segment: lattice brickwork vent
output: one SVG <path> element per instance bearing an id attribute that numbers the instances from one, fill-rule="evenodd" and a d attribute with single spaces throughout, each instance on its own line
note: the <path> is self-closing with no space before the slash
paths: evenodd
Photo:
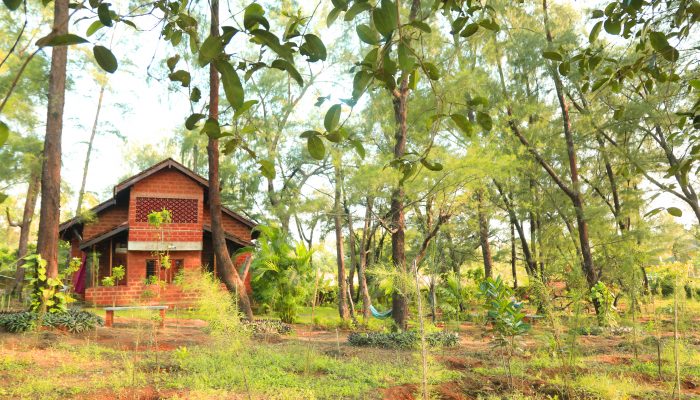
<path id="1" fill-rule="evenodd" d="M 197 223 L 198 211 L 197 207 L 198 201 L 194 199 L 157 198 L 153 197 L 136 197 L 136 222 L 148 222 L 148 214 L 154 211 L 160 211 L 164 209 L 171 211 L 173 223 Z"/>

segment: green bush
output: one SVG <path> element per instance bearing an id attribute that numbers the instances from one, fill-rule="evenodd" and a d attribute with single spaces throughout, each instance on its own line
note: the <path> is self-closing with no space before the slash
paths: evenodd
<path id="1" fill-rule="evenodd" d="M 63 329 L 73 333 L 78 333 L 94 329 L 98 326 L 102 326 L 104 322 L 102 318 L 89 312 L 71 309 L 65 312 L 48 313 L 44 315 L 43 322 L 44 327 L 59 329 Z M 28 331 L 36 328 L 39 320 L 39 314 L 32 312 L 26 311 L 24 312 L 0 313 L 0 328 L 12 333 L 19 333 Z"/>
<path id="2" fill-rule="evenodd" d="M 290 334 L 292 330 L 292 326 L 279 320 L 265 319 L 260 319 L 249 322 L 245 322 L 246 325 L 251 328 L 254 334 L 269 334 L 274 333 L 284 335 Z"/>
<path id="3" fill-rule="evenodd" d="M 348 343 L 354 346 L 359 346 L 400 349 L 409 349 L 416 348 L 420 341 L 420 335 L 415 331 L 404 331 L 402 332 L 381 332 L 351 333 L 348 337 Z M 458 333 L 443 331 L 426 334 L 426 342 L 433 347 L 451 347 L 457 345 L 458 341 Z"/>
<path id="4" fill-rule="evenodd" d="M 295 246 L 290 245 L 288 235 L 279 229 L 266 226 L 258 226 L 254 229 L 260 233 L 251 267 L 253 274 L 252 284 L 254 300 L 264 308 L 268 307 L 276 313 L 284 323 L 292 323 L 298 317 L 298 307 L 308 301 L 313 286 L 314 276 L 310 262 L 312 252 L 299 243 Z M 251 248 L 243 248 L 239 252 L 251 251 Z"/>

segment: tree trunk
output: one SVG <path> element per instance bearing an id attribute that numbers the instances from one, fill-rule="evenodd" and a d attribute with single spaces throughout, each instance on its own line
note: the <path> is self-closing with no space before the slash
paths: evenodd
<path id="1" fill-rule="evenodd" d="M 526 264 L 526 271 L 530 278 L 537 278 L 537 267 L 536 262 L 533 257 L 530 248 L 522 223 L 519 221 L 515 212 L 514 206 L 511 201 L 507 196 L 503 188 L 498 182 L 494 180 L 494 184 L 503 200 L 504 204 L 509 215 L 510 221 L 515 227 L 521 242 L 522 249 Z"/>
<path id="2" fill-rule="evenodd" d="M 94 141 L 96 135 L 99 118 L 106 84 L 103 84 L 100 89 L 95 117 L 90 137 L 86 154 L 81 185 L 78 196 L 78 200 L 76 208 L 75 216 L 80 216 L 84 194 L 90 159 Z"/>
<path id="3" fill-rule="evenodd" d="M 368 290 L 366 278 L 366 269 L 369 259 L 369 253 L 368 249 L 370 240 L 370 231 L 371 215 L 373 204 L 373 197 L 369 196 L 367 198 L 365 217 L 363 228 L 362 238 L 360 246 L 360 259 L 358 269 L 358 276 L 360 293 L 363 304 L 362 312 L 365 321 L 370 318 L 370 308 L 371 302 Z"/>
<path id="4" fill-rule="evenodd" d="M 339 164 L 341 160 L 334 160 L 335 185 L 334 206 L 334 221 L 336 245 L 337 265 L 338 301 L 338 305 L 339 315 L 343 321 L 349 319 L 349 311 L 347 301 L 347 285 L 345 268 L 344 249 L 344 242 L 342 232 L 342 218 L 341 197 L 342 177 Z"/>
<path id="5" fill-rule="evenodd" d="M 483 195 L 482 190 L 478 190 L 476 194 L 478 205 L 478 218 L 479 228 L 480 244 L 482 251 L 485 277 L 490 279 L 493 275 L 493 263 L 489 240 L 489 230 L 488 221 L 485 213 L 484 206 Z"/>
<path id="6" fill-rule="evenodd" d="M 563 127 L 567 150 L 570 178 L 572 187 L 568 194 L 571 200 L 575 210 L 580 247 L 582 258 L 582 266 L 589 288 L 591 288 L 597 283 L 599 278 L 595 269 L 590 242 L 587 223 L 584 210 L 584 201 L 580 189 L 580 185 L 578 171 L 577 158 L 572 131 L 568 105 L 564 96 L 563 87 L 559 74 L 556 68 L 552 68 L 552 75 L 554 82 L 555 89 L 562 114 Z M 549 26 L 547 0 L 543 0 L 544 22 L 546 35 L 548 43 L 552 44 L 553 40 Z M 594 299 L 593 303 L 598 314 L 600 306 L 599 302 Z"/>
<path id="7" fill-rule="evenodd" d="M 43 152 L 41 186 L 40 218 L 37 245 L 37 251 L 47 263 L 47 277 L 58 278 L 58 253 L 60 206 L 61 139 L 63 126 L 63 117 L 65 100 L 66 71 L 68 46 L 55 46 L 52 50 L 49 84 L 46 129 Z M 69 0 L 54 0 L 54 26 L 52 31 L 53 35 L 63 35 L 68 33 L 69 7 Z"/>
<path id="8" fill-rule="evenodd" d="M 392 234 L 392 260 L 399 274 L 405 275 L 407 271 L 406 267 L 405 244 L 405 212 L 404 208 L 405 192 L 403 181 L 399 181 L 392 193 L 390 209 Z M 408 82 L 408 77 L 404 76 L 398 86 L 392 93 L 392 100 L 396 126 L 394 152 L 394 159 L 400 159 L 406 154 L 407 128 L 408 96 L 409 91 Z M 408 322 L 408 304 L 406 294 L 407 288 L 395 288 L 392 299 L 392 317 L 399 328 L 405 330 Z M 415 20 L 420 7 L 420 0 L 412 0 L 409 18 L 409 22 Z M 403 282 L 403 276 L 398 281 Z"/>
<path id="9" fill-rule="evenodd" d="M 350 268 L 348 280 L 349 292 L 353 302 L 357 302 L 359 297 L 359 292 L 356 293 L 354 283 L 354 278 L 358 268 L 357 265 L 358 260 L 352 217 L 346 200 L 344 197 L 343 204 L 343 208 L 348 230 L 348 243 L 350 250 Z"/>
<path id="10" fill-rule="evenodd" d="M 516 289 L 518 288 L 518 283 L 516 265 L 516 252 L 515 233 L 515 229 L 514 224 L 511 220 L 510 227 L 510 231 L 511 253 L 511 268 L 513 280 L 513 288 Z"/>
<path id="11" fill-rule="evenodd" d="M 17 295 L 20 300 L 22 299 L 22 293 L 25 277 L 24 258 L 27 254 L 29 237 L 31 229 L 31 224 L 34 216 L 37 199 L 40 186 L 40 175 L 38 170 L 33 169 L 30 176 L 23 212 L 22 220 L 19 225 L 20 229 L 20 234 L 17 258 L 18 256 L 17 268 L 14 281 L 11 290 L 11 295 Z"/>
<path id="12" fill-rule="evenodd" d="M 207 149 L 209 170 L 209 203 L 211 218 L 212 244 L 218 264 L 218 270 L 223 281 L 228 290 L 237 294 L 239 307 L 249 321 L 253 321 L 252 309 L 245 285 L 231 259 L 225 241 L 225 234 L 222 223 L 220 184 L 219 171 L 219 140 L 209 137 Z M 213 63 L 210 63 L 210 92 L 209 119 L 218 121 L 219 91 L 219 75 Z M 211 36 L 219 36 L 219 0 L 211 0 Z"/>

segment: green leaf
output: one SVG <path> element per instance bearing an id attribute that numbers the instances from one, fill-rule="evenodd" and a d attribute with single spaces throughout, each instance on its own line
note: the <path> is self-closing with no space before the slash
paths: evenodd
<path id="1" fill-rule="evenodd" d="M 361 24 L 356 27 L 356 31 L 358 36 L 362 42 L 372 45 L 379 45 L 380 41 L 379 33 L 366 24 Z"/>
<path id="2" fill-rule="evenodd" d="M 318 136 L 313 136 L 307 137 L 307 147 L 309 152 L 312 157 L 318 160 L 323 160 L 325 156 L 325 146 L 322 139 Z"/>
<path id="3" fill-rule="evenodd" d="M 98 7 L 97 13 L 99 19 L 105 26 L 110 27 L 114 24 L 111 18 L 109 7 L 110 3 L 101 3 Z"/>
<path id="4" fill-rule="evenodd" d="M 227 99 L 233 108 L 237 109 L 243 105 L 244 101 L 244 91 L 239 77 L 237 73 L 228 61 L 218 60 L 214 60 L 213 62 L 216 68 L 221 74 L 223 88 Z"/>
<path id="5" fill-rule="evenodd" d="M 353 20 L 359 13 L 367 11 L 373 7 L 367 2 L 355 2 L 347 11 L 344 17 L 344 21 L 348 22 Z"/>
<path id="6" fill-rule="evenodd" d="M 268 47 L 277 54 L 284 59 L 288 61 L 293 62 L 293 53 L 290 48 L 282 45 L 277 37 L 273 34 L 267 31 L 259 29 L 257 29 L 250 32 L 253 37 L 251 40 L 257 43 L 266 45 Z"/>
<path id="7" fill-rule="evenodd" d="M 591 18 L 596 19 L 601 18 L 605 16 L 604 12 L 601 10 L 593 10 L 592 13 Z"/>
<path id="8" fill-rule="evenodd" d="M 261 159 L 262 160 L 258 160 L 259 168 L 263 176 L 269 179 L 274 179 L 276 175 L 274 164 L 272 161 Z"/>
<path id="9" fill-rule="evenodd" d="M 249 30 L 255 28 L 257 24 L 264 26 L 266 30 L 270 30 L 270 25 L 266 18 L 264 18 L 265 11 L 261 5 L 257 3 L 252 3 L 245 9 L 244 16 L 244 27 Z"/>
<path id="10" fill-rule="evenodd" d="M 42 38 L 37 41 L 36 44 L 39 47 L 48 47 L 80 44 L 89 42 L 87 40 L 79 36 L 72 34 L 61 34 L 63 35 L 47 36 Z"/>
<path id="11" fill-rule="evenodd" d="M 606 31 L 607 32 L 612 35 L 618 35 L 621 31 L 621 21 L 617 19 L 609 18 L 607 19 L 606 19 L 603 25 Z"/>
<path id="12" fill-rule="evenodd" d="M 542 56 L 547 59 L 555 61 L 563 61 L 563 58 L 561 54 L 557 52 L 553 51 L 542 51 Z"/>
<path id="13" fill-rule="evenodd" d="M 566 76 L 569 74 L 570 70 L 570 64 L 567 60 L 567 62 L 563 62 L 559 65 L 558 69 L 560 74 L 564 76 Z"/>
<path id="14" fill-rule="evenodd" d="M 98 64 L 101 68 L 107 72 L 112 73 L 116 71 L 118 67 L 118 63 L 116 58 L 110 50 L 104 46 L 96 45 L 93 49 L 93 54 Z"/>
<path id="15" fill-rule="evenodd" d="M 337 18 L 342 10 L 338 8 L 334 8 L 334 9 L 330 11 L 326 19 L 326 23 L 327 27 L 330 27 L 334 22 Z"/>
<path id="16" fill-rule="evenodd" d="M 335 104 L 329 108 L 324 118 L 324 126 L 327 132 L 331 132 L 336 129 L 340 120 L 341 112 L 341 104 Z"/>
<path id="17" fill-rule="evenodd" d="M 198 122 L 202 119 L 205 118 L 205 114 L 195 113 L 191 115 L 186 119 L 185 124 L 186 129 L 191 130 L 193 130 Z"/>
<path id="18" fill-rule="evenodd" d="M 85 34 L 89 37 L 99 30 L 105 26 L 101 21 L 97 20 L 92 23 L 88 28 Z"/>
<path id="19" fill-rule="evenodd" d="M 464 134 L 468 137 L 471 137 L 473 133 L 471 124 L 465 116 L 461 114 L 451 114 L 450 117 L 452 120 L 462 132 Z"/>
<path id="20" fill-rule="evenodd" d="M 7 140 L 9 136 L 9 128 L 4 122 L 0 121 L 0 146 L 3 146 L 4 144 Z"/>
<path id="21" fill-rule="evenodd" d="M 622 119 L 624 115 L 624 107 L 620 107 L 620 108 L 615 109 L 613 113 L 613 118 L 616 120 L 622 120 Z"/>
<path id="22" fill-rule="evenodd" d="M 429 170 L 434 171 L 440 171 L 444 168 L 442 164 L 438 162 L 432 163 L 430 162 L 426 159 L 421 157 L 420 161 L 423 166 Z"/>
<path id="23" fill-rule="evenodd" d="M 480 24 L 474 23 L 472 23 L 465 26 L 465 27 L 460 34 L 461 37 L 466 37 L 464 38 L 470 37 L 476 33 L 479 29 Z"/>
<path id="24" fill-rule="evenodd" d="M 195 87 L 196 88 L 193 88 L 191 93 L 190 96 L 190 101 L 195 103 L 200 101 L 201 97 L 201 92 L 199 88 Z"/>
<path id="25" fill-rule="evenodd" d="M 593 27 L 589 35 L 589 42 L 592 43 L 596 41 L 598 37 L 602 27 L 603 23 L 602 21 L 598 21 Z"/>
<path id="26" fill-rule="evenodd" d="M 202 128 L 200 133 L 208 136 L 213 139 L 217 139 L 223 136 L 221 132 L 219 124 L 217 120 L 209 117 Z"/>
<path id="27" fill-rule="evenodd" d="M 244 113 L 249 110 L 252 106 L 258 103 L 258 100 L 249 100 L 244 102 L 242 106 L 237 109 L 234 114 L 233 119 L 236 120 Z"/>
<path id="28" fill-rule="evenodd" d="M 493 124 L 491 117 L 487 113 L 479 111 L 477 111 L 476 116 L 476 120 L 478 124 L 482 126 L 482 128 L 486 131 L 491 131 Z"/>
<path id="29" fill-rule="evenodd" d="M 220 54 L 223 49 L 223 44 L 220 38 L 215 36 L 209 35 L 204 41 L 199 49 L 198 60 L 200 66 L 203 67 L 205 66 Z"/>
<path id="30" fill-rule="evenodd" d="M 427 76 L 432 80 L 438 80 L 440 77 L 440 73 L 437 67 L 433 64 L 429 62 L 424 62 L 422 65 Z"/>
<path id="31" fill-rule="evenodd" d="M 19 8 L 19 7 L 22 3 L 22 0 L 3 0 L 3 2 L 10 11 L 13 11 Z"/>
<path id="32" fill-rule="evenodd" d="M 412 26 L 426 33 L 430 33 L 433 31 L 432 30 L 428 24 L 424 22 L 415 20 L 409 23 L 408 25 Z"/>
<path id="33" fill-rule="evenodd" d="M 176 56 L 171 57 L 166 60 L 166 63 L 170 71 L 173 72 L 175 67 L 178 62 L 180 58 L 180 55 L 178 54 L 174 55 Z"/>
<path id="34" fill-rule="evenodd" d="M 356 100 L 361 96 L 367 87 L 371 80 L 373 75 L 370 73 L 362 70 L 355 74 L 353 81 L 353 85 L 352 98 Z"/>
<path id="35" fill-rule="evenodd" d="M 381 0 L 381 7 L 378 7 L 373 10 L 373 21 L 376 28 L 385 38 L 389 38 L 395 29 L 396 29 L 398 21 L 396 6 L 391 0 Z"/>
<path id="36" fill-rule="evenodd" d="M 327 57 L 327 51 L 325 46 L 321 39 L 317 36 L 313 34 L 304 35 L 305 42 L 299 49 L 301 54 L 307 56 L 307 61 L 311 62 L 315 62 L 320 60 L 325 61 Z"/>
<path id="37" fill-rule="evenodd" d="M 683 211 L 676 207 L 669 207 L 666 209 L 669 214 L 675 217 L 681 217 L 683 213 L 681 212 Z"/>
<path id="38" fill-rule="evenodd" d="M 188 87 L 191 81 L 191 77 L 189 73 L 189 72 L 182 70 L 178 70 L 174 72 L 169 74 L 168 76 L 171 81 L 179 82 L 181 83 L 183 87 Z"/>
<path id="39" fill-rule="evenodd" d="M 409 49 L 402 40 L 398 47 L 398 60 L 400 69 L 405 72 L 413 70 L 416 64 L 416 61 Z"/>
<path id="40" fill-rule="evenodd" d="M 277 59 L 271 63 L 271 67 L 282 70 L 287 71 L 290 76 L 297 82 L 299 86 L 303 86 L 303 79 L 299 72 L 294 66 L 294 65 L 285 60 Z"/>
<path id="41" fill-rule="evenodd" d="M 345 0 L 331 0 L 331 2 L 335 8 L 337 8 L 341 10 L 342 11 L 346 11 L 348 7 L 348 2 Z"/>
<path id="42" fill-rule="evenodd" d="M 366 152 L 363 145 L 362 144 L 359 140 L 350 140 L 349 142 L 353 147 L 360 158 L 364 159 L 366 154 Z"/>
<path id="43" fill-rule="evenodd" d="M 500 26 L 492 19 L 483 19 L 478 22 L 478 23 L 483 27 L 492 31 L 497 32 L 500 30 Z"/>
<path id="44" fill-rule="evenodd" d="M 666 37 L 662 32 L 658 32 L 654 31 L 649 33 L 649 39 L 653 49 L 660 53 L 665 59 L 671 62 L 675 62 L 679 58 L 679 54 L 677 50 L 670 45 Z"/>

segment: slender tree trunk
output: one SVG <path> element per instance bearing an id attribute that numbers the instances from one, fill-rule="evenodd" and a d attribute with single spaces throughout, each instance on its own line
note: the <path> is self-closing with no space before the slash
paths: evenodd
<path id="1" fill-rule="evenodd" d="M 27 254 L 28 250 L 28 244 L 32 221 L 34 216 L 37 199 L 40 187 L 40 175 L 38 170 L 33 169 L 31 173 L 24 205 L 22 220 L 19 225 L 20 229 L 20 234 L 18 250 L 18 257 L 17 268 L 14 281 L 11 290 L 11 295 L 17 295 L 20 300 L 22 299 L 22 293 L 25 277 L 24 258 Z"/>
<path id="2" fill-rule="evenodd" d="M 77 216 L 81 215 L 81 211 L 88 172 L 90 159 L 94 141 L 96 135 L 103 98 L 105 90 L 106 84 L 103 84 L 100 89 L 95 117 L 90 137 L 86 154 L 81 185 L 79 192 L 75 215 Z"/>
<path id="3" fill-rule="evenodd" d="M 356 293 L 354 285 L 354 279 L 358 266 L 357 248 L 356 247 L 353 223 L 349 208 L 347 204 L 347 201 L 344 197 L 343 202 L 343 208 L 348 229 L 348 243 L 350 250 L 350 264 L 351 262 L 348 281 L 350 296 L 353 300 L 353 302 L 357 302 L 359 297 L 359 291 Z M 359 285 L 359 279 L 358 281 L 358 287 Z"/>
<path id="4" fill-rule="evenodd" d="M 209 169 L 209 203 L 211 218 L 212 242 L 215 255 L 217 259 L 220 276 L 228 290 L 237 294 L 239 307 L 249 321 L 253 321 L 252 309 L 245 285 L 232 261 L 226 245 L 222 219 L 220 186 L 219 169 L 219 140 L 209 137 L 207 149 Z M 213 63 L 210 63 L 210 92 L 209 119 L 218 121 L 219 91 L 219 75 Z M 219 0 L 211 0 L 211 35 L 219 37 Z"/>
<path id="5" fill-rule="evenodd" d="M 37 245 L 37 251 L 47 263 L 47 276 L 51 278 L 58 278 L 58 243 L 59 237 L 58 230 L 60 217 L 61 149 L 65 96 L 67 58 L 68 46 L 55 46 L 52 50 L 51 65 L 49 79 L 48 106 L 42 165 L 40 217 Z M 60 35 L 68 34 L 69 7 L 69 0 L 54 0 L 54 26 L 51 34 Z"/>
<path id="6" fill-rule="evenodd" d="M 516 265 L 517 258 L 516 257 L 515 229 L 513 222 L 511 220 L 510 227 L 510 231 L 511 253 L 511 268 L 513 280 L 513 288 L 516 289 L 518 288 L 518 283 Z"/>
<path id="7" fill-rule="evenodd" d="M 371 302 L 368 290 L 366 278 L 366 270 L 369 258 L 368 255 L 368 250 L 370 238 L 370 233 L 371 215 L 374 197 L 368 196 L 366 201 L 365 210 L 365 216 L 361 241 L 360 246 L 360 257 L 358 268 L 358 279 L 360 295 L 363 305 L 362 309 L 363 317 L 366 321 L 370 316 L 370 308 Z"/>
<path id="8" fill-rule="evenodd" d="M 399 274 L 403 276 L 398 281 L 402 281 L 406 273 L 405 236 L 405 212 L 404 208 L 405 192 L 403 181 L 400 180 L 392 193 L 390 210 L 391 216 L 392 238 L 392 260 Z M 395 159 L 399 159 L 404 156 L 406 151 L 407 133 L 408 93 L 409 95 L 408 77 L 404 77 L 392 94 L 392 98 L 396 126 L 394 152 Z M 392 301 L 392 317 L 399 328 L 405 330 L 408 322 L 408 303 L 406 295 L 407 288 L 397 287 L 393 294 Z M 420 8 L 420 0 L 412 0 L 409 21 L 414 21 Z"/>
<path id="9" fill-rule="evenodd" d="M 493 263 L 489 240 L 489 229 L 488 222 L 484 208 L 483 192 L 479 189 L 476 194 L 478 205 L 478 218 L 479 228 L 480 244 L 482 251 L 483 260 L 485 277 L 491 278 L 493 274 Z"/>
<path id="10" fill-rule="evenodd" d="M 503 200 L 504 204 L 509 215 L 510 221 L 515 227 L 518 233 L 521 243 L 523 254 L 526 264 L 526 271 L 530 278 L 537 278 L 537 267 L 535 259 L 532 255 L 528 241 L 522 223 L 519 221 L 515 212 L 514 206 L 506 194 L 502 186 L 498 182 L 494 180 L 494 184 Z"/>
<path id="11" fill-rule="evenodd" d="M 591 288 L 597 283 L 599 278 L 595 269 L 590 242 L 587 223 L 584 210 L 584 201 L 580 190 L 580 186 L 576 151 L 575 149 L 568 104 L 564 96 L 563 85 L 557 70 L 553 67 L 552 74 L 556 93 L 562 114 L 562 118 L 564 134 L 567 147 L 567 152 L 569 164 L 569 173 L 572 187 L 568 194 L 574 207 L 577 224 L 577 228 L 582 258 L 582 266 L 589 288 Z M 543 0 L 544 21 L 546 37 L 549 44 L 553 44 L 553 40 L 551 32 L 549 28 L 549 22 L 547 0 Z M 594 304 L 597 312 L 599 312 L 600 303 L 594 299 Z"/>
<path id="12" fill-rule="evenodd" d="M 336 245 L 337 265 L 338 301 L 338 305 L 339 315 L 343 320 L 347 320 L 350 316 L 347 302 L 347 285 L 345 268 L 344 243 L 342 232 L 342 217 L 341 198 L 342 176 L 340 169 L 340 160 L 334 160 L 335 185 L 334 206 L 334 221 Z"/>
<path id="13" fill-rule="evenodd" d="M 536 238 L 539 250 L 539 257 L 538 257 L 540 276 L 544 283 L 546 279 L 545 272 L 545 254 L 544 250 L 545 250 L 543 243 L 542 235 L 541 218 L 538 212 L 535 219 L 536 229 Z"/>

